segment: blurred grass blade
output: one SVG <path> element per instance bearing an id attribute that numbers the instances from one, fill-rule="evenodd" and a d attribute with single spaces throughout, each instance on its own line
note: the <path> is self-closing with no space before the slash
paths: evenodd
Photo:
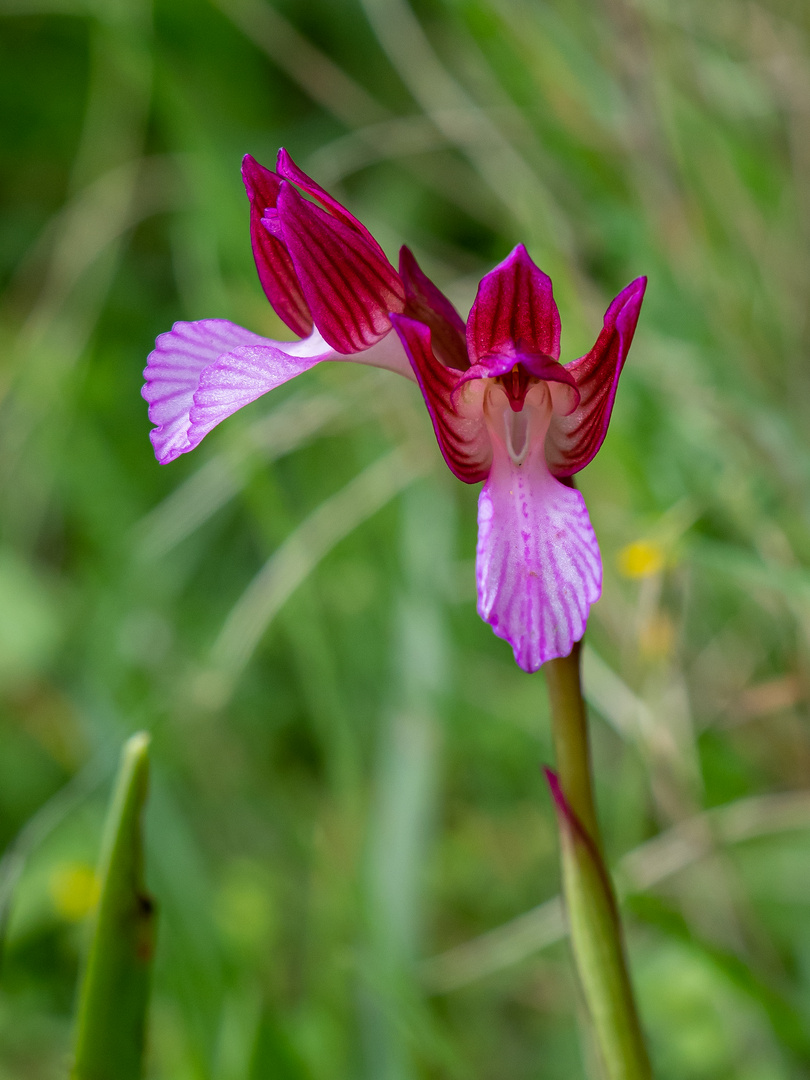
<path id="1" fill-rule="evenodd" d="M 31 817 L 4 851 L 0 860 L 0 969 L 2 966 L 16 889 L 31 854 L 56 827 L 89 796 L 107 775 L 107 761 L 95 757 L 66 784 L 61 788 Z"/>
<path id="2" fill-rule="evenodd" d="M 105 830 L 100 867 L 101 890 L 99 907 L 80 993 L 75 1059 L 70 1080 L 138 1080 L 142 1076 L 146 1013 L 154 935 L 154 905 L 144 890 L 141 816 L 147 792 L 149 735 L 141 732 L 131 737 L 125 745 Z"/>
<path id="3" fill-rule="evenodd" d="M 272 555 L 250 584 L 230 613 L 212 649 L 213 668 L 222 675 L 220 697 L 224 701 L 238 676 L 247 664 L 263 634 L 283 604 L 320 561 L 340 540 L 383 507 L 429 466 L 418 446 L 408 445 L 393 450 L 366 468 L 337 493 L 323 502 Z"/>
<path id="4" fill-rule="evenodd" d="M 616 867 L 619 896 L 652 888 L 698 862 L 718 846 L 741 843 L 754 838 L 810 828 L 810 798 L 805 791 L 756 797 L 721 806 L 686 820 L 645 842 L 625 854 Z M 479 936 L 423 961 L 420 965 L 423 981 L 430 993 L 447 993 L 515 965 L 563 939 L 567 933 L 561 898 L 557 896 Z"/>
<path id="5" fill-rule="evenodd" d="M 516 224 L 532 238 L 537 235 L 538 242 L 551 237 L 558 250 L 570 251 L 572 247 L 571 230 L 545 184 L 505 134 L 503 127 L 494 122 L 443 64 L 407 0 L 362 0 L 363 10 L 387 57 L 414 98 L 447 139 L 464 154 Z"/>
<path id="6" fill-rule="evenodd" d="M 216 5 L 263 51 L 297 84 L 323 108 L 350 128 L 376 122 L 386 118 L 388 110 L 326 54 L 271 5 L 253 0 L 216 0 Z"/>
<path id="7" fill-rule="evenodd" d="M 310 1080 L 311 1074 L 285 1032 L 278 1024 L 270 1011 L 266 1011 L 261 1018 L 251 1056 L 247 1080 Z"/>
<path id="8" fill-rule="evenodd" d="M 226 452 L 211 458 L 143 518 L 136 528 L 136 549 L 139 557 L 147 561 L 162 557 L 203 524 L 244 488 L 253 468 L 272 462 L 299 449 L 327 430 L 332 432 L 357 425 L 364 416 L 356 408 L 357 403 L 374 393 L 379 399 L 386 391 L 374 373 L 356 380 L 347 390 L 338 393 L 300 394 L 291 398 L 248 427 L 241 439 L 235 440 Z"/>
<path id="9" fill-rule="evenodd" d="M 655 928 L 665 936 L 678 942 L 704 959 L 738 991 L 750 999 L 762 1009 L 780 1043 L 805 1067 L 810 1062 L 810 1038 L 804 1013 L 785 993 L 771 985 L 738 956 L 733 953 L 699 937 L 692 929 L 682 914 L 660 897 L 636 895 L 627 898 L 628 907 L 637 918 Z"/>

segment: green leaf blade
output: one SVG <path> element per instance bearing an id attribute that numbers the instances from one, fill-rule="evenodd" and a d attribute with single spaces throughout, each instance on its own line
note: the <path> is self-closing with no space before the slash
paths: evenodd
<path id="1" fill-rule="evenodd" d="M 143 847 L 141 817 L 147 793 L 150 737 L 142 732 L 130 737 L 123 750 L 117 780 L 106 823 L 100 863 L 101 891 L 97 915 L 80 992 L 74 1062 L 70 1080 L 140 1080 L 143 1070 L 146 1020 L 155 932 L 155 910 L 143 884 Z"/>

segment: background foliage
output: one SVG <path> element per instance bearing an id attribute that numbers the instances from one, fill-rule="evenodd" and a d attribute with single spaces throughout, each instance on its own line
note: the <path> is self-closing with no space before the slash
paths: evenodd
<path id="1" fill-rule="evenodd" d="M 567 360 L 589 348 L 609 299 L 635 275 L 649 274 L 649 291 L 605 448 L 580 479 L 603 550 L 607 583 L 589 629 L 586 665 L 601 812 L 628 911 L 633 966 L 660 1080 L 778 1080 L 810 1076 L 810 736 L 808 732 L 810 320 L 810 8 L 798 0 L 231 0 L 0 0 L 0 105 L 2 129 L 0 515 L 0 897 L 6 941 L 0 973 L 0 1078 L 63 1078 L 103 812 L 120 743 L 137 726 L 153 732 L 154 779 L 148 817 L 148 880 L 161 908 L 148 1075 L 156 1080 L 552 1080 L 595 1076 L 561 925 L 554 819 L 537 764 L 551 758 L 543 678 L 525 676 L 474 613 L 475 494 L 444 469 L 417 389 L 394 376 L 339 364 L 316 370 L 225 423 L 192 455 L 162 469 L 151 458 L 139 373 L 155 336 L 180 318 L 227 317 L 271 336 L 284 336 L 254 277 L 239 164 L 245 151 L 271 165 L 279 144 L 359 214 L 392 255 L 403 241 L 465 310 L 479 277 L 520 240 L 555 280 Z"/>

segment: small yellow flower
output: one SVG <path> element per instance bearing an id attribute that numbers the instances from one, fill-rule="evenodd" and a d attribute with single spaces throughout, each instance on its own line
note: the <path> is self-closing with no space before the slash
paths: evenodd
<path id="1" fill-rule="evenodd" d="M 655 541 L 642 539 L 633 542 L 626 546 L 619 552 L 618 559 L 619 570 L 627 578 L 642 578 L 651 576 L 658 573 L 663 569 L 665 562 L 665 552 L 663 546 Z"/>
<path id="2" fill-rule="evenodd" d="M 91 913 L 97 905 L 100 891 L 100 883 L 94 868 L 85 863 L 72 862 L 59 864 L 52 872 L 49 882 L 49 889 L 54 908 L 60 917 L 71 922 L 79 922 Z"/>

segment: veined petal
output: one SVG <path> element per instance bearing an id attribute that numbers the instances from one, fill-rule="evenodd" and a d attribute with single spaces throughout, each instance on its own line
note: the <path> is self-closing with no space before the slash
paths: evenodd
<path id="1" fill-rule="evenodd" d="M 560 353 L 560 317 L 553 295 L 551 279 L 536 267 L 523 244 L 517 246 L 507 258 L 482 279 L 467 324 L 468 348 L 472 364 L 487 363 L 488 358 L 514 357 L 519 353 L 544 355 L 558 361 Z"/>
<path id="2" fill-rule="evenodd" d="M 498 438 L 493 436 L 493 465 L 479 498 L 477 561 L 478 612 L 492 627 L 496 635 L 510 642 L 518 666 L 531 673 L 551 658 L 568 655 L 585 630 L 589 609 L 601 594 L 602 569 L 599 549 L 581 493 L 560 483 L 547 471 L 541 448 L 535 447 L 518 466 Z"/>
<path id="3" fill-rule="evenodd" d="M 431 346 L 436 357 L 444 365 L 464 372 L 470 365 L 466 344 L 465 323 L 451 302 L 423 272 L 409 249 L 405 245 L 400 249 L 399 271 L 405 290 L 405 315 L 428 325 L 431 332 Z"/>
<path id="4" fill-rule="evenodd" d="M 158 461 L 163 464 L 173 460 L 180 454 L 192 448 L 188 441 L 189 414 L 202 370 L 235 348 L 270 344 L 269 340 L 226 320 L 209 319 L 193 322 L 176 322 L 171 331 L 158 336 L 154 350 L 149 355 L 144 375 L 146 381 L 141 394 L 149 404 L 149 420 L 157 426 L 150 434 Z"/>
<path id="5" fill-rule="evenodd" d="M 292 260 L 283 242 L 268 231 L 262 224 L 262 218 L 267 208 L 275 208 L 281 181 L 275 173 L 261 165 L 249 154 L 242 161 L 242 176 L 250 202 L 250 229 L 252 249 L 259 279 L 269 302 L 279 316 L 290 329 L 302 336 L 308 336 L 313 328 L 313 320 L 294 269 Z"/>
<path id="6" fill-rule="evenodd" d="M 302 197 L 286 180 L 281 187 L 277 204 L 281 230 L 316 325 L 325 338 L 339 353 L 350 354 L 368 348 L 390 331 L 389 312 L 401 312 L 404 307 L 404 290 L 399 277 L 376 243 L 370 244 L 365 235 L 341 218 L 333 216 Z"/>
<path id="7" fill-rule="evenodd" d="M 297 166 L 285 148 L 280 148 L 277 157 L 277 171 L 279 176 L 293 183 L 319 202 L 324 208 L 351 228 L 367 241 L 369 245 L 383 259 L 387 261 L 384 251 L 367 228 L 338 201 Z"/>
<path id="8" fill-rule="evenodd" d="M 592 350 L 586 355 L 566 365 L 565 370 L 573 375 L 580 394 L 580 404 L 570 415 L 553 417 L 546 440 L 546 457 L 550 469 L 555 476 L 570 476 L 584 468 L 600 449 L 608 428 L 619 378 L 634 335 L 647 282 L 646 277 L 640 277 L 627 286 L 611 303 L 604 317 L 604 325 Z"/>
<path id="9" fill-rule="evenodd" d="M 149 404 L 149 419 L 156 426 L 150 435 L 158 461 L 163 465 L 193 449 L 210 430 L 238 409 L 320 362 L 350 359 L 337 353 L 316 330 L 306 339 L 296 342 L 280 342 L 265 338 L 226 320 L 210 319 L 196 322 L 177 322 L 171 331 L 159 336 L 144 373 L 146 381 L 142 394 Z M 396 335 L 390 336 L 351 360 L 393 370 L 413 379 L 410 365 Z"/>
<path id="10" fill-rule="evenodd" d="M 491 446 L 484 419 L 482 402 L 485 384 L 479 382 L 466 385 L 458 395 L 454 393 L 463 375 L 461 371 L 444 365 L 437 359 L 431 347 L 431 329 L 424 323 L 406 316 L 393 314 L 391 320 L 409 358 L 429 411 L 439 446 L 449 468 L 461 480 L 468 483 L 478 482 L 487 476 L 491 461 Z"/>
<path id="11" fill-rule="evenodd" d="M 326 352 L 305 356 L 294 356 L 275 345 L 269 344 L 239 347 L 223 355 L 202 370 L 189 413 L 186 450 L 194 449 L 205 435 L 230 415 L 272 390 L 334 355 L 333 350 L 326 345 Z"/>

